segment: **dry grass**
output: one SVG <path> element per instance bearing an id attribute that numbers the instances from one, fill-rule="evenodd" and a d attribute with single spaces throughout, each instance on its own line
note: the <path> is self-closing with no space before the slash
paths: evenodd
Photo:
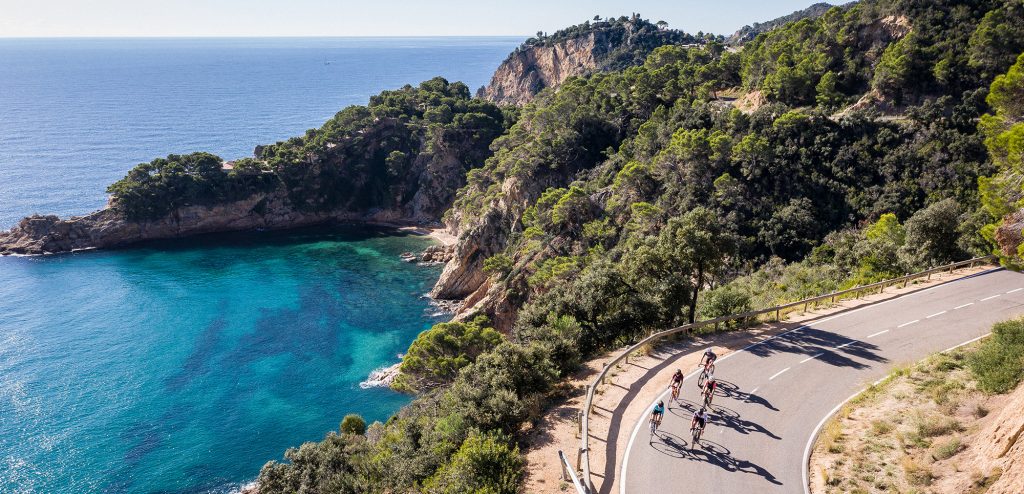
<path id="1" fill-rule="evenodd" d="M 937 355 L 917 365 L 897 368 L 884 380 L 855 398 L 822 429 L 812 457 L 812 471 L 817 472 L 820 480 L 814 484 L 815 492 L 848 493 L 932 492 L 934 483 L 946 472 L 960 468 L 956 457 L 964 450 L 963 431 L 989 412 L 978 398 L 980 393 L 965 367 L 965 349 L 946 355 Z M 975 483 L 979 485 L 991 485 L 991 480 L 979 478 Z"/>

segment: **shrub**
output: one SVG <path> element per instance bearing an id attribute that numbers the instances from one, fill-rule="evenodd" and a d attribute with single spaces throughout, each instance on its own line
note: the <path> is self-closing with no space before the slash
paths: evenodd
<path id="1" fill-rule="evenodd" d="M 397 389 L 407 391 L 432 388 L 453 381 L 459 370 L 474 362 L 478 356 L 496 347 L 503 339 L 501 334 L 489 326 L 487 317 L 481 316 L 469 322 L 456 322 L 440 323 L 428 330 L 421 333 L 411 345 L 400 366 L 400 373 L 393 386 Z"/>
<path id="2" fill-rule="evenodd" d="M 955 438 L 940 444 L 934 449 L 933 457 L 937 460 L 944 460 L 953 456 L 959 452 L 962 446 L 960 438 Z"/>
<path id="3" fill-rule="evenodd" d="M 728 315 L 746 312 L 751 310 L 751 296 L 735 286 L 730 285 L 726 285 L 709 291 L 704 293 L 704 299 L 700 309 L 701 316 L 705 319 L 710 319 Z"/>
<path id="4" fill-rule="evenodd" d="M 424 491 L 428 494 L 459 494 L 468 492 L 487 494 L 515 494 L 519 492 L 518 484 L 522 480 L 524 463 L 516 446 L 510 446 L 510 439 L 503 434 L 474 432 L 464 442 L 449 462 L 444 465 L 430 478 L 424 483 Z"/>
<path id="5" fill-rule="evenodd" d="M 974 352 L 969 359 L 969 367 L 978 382 L 981 389 L 990 393 L 1004 393 L 1014 389 L 1024 376 L 1024 318 L 997 323 L 993 328 L 993 335 Z"/>
<path id="6" fill-rule="evenodd" d="M 359 414 L 347 414 L 340 423 L 340 432 L 347 434 L 361 435 L 365 434 L 367 426 L 365 421 Z"/>

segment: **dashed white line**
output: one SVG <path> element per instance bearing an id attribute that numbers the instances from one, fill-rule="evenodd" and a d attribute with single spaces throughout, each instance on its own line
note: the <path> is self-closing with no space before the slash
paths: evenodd
<path id="1" fill-rule="evenodd" d="M 928 319 L 939 316 L 948 312 L 949 311 L 944 310 L 927 316 L 926 315 L 926 319 Z"/>
<path id="2" fill-rule="evenodd" d="M 759 388 L 760 387 L 756 387 L 748 393 L 749 395 L 753 395 Z"/>
<path id="3" fill-rule="evenodd" d="M 998 297 L 1002 295 L 1001 294 L 997 294 L 980 300 L 981 301 L 985 301 L 993 299 Z"/>
<path id="4" fill-rule="evenodd" d="M 836 349 L 840 349 L 858 342 L 855 340 L 854 340 L 838 346 L 834 348 Z"/>
<path id="5" fill-rule="evenodd" d="M 825 354 L 825 352 L 821 352 L 813 356 L 809 357 L 805 359 L 800 362 L 802 364 L 821 356 Z"/>
<path id="6" fill-rule="evenodd" d="M 902 325 L 897 326 L 897 328 L 901 328 L 915 323 L 920 322 L 920 319 L 915 319 L 917 320 L 910 321 L 906 323 L 900 324 Z"/>
<path id="7" fill-rule="evenodd" d="M 775 374 L 769 378 L 769 380 L 773 380 L 775 378 L 791 369 L 791 367 L 787 367 L 787 368 L 780 371 Z"/>
<path id="8" fill-rule="evenodd" d="M 970 303 L 965 304 L 955 307 L 954 310 L 958 310 L 975 304 L 972 302 Z"/>
<path id="9" fill-rule="evenodd" d="M 873 334 L 868 336 L 867 337 L 867 338 L 871 338 L 888 332 L 890 331 L 887 329 Z"/>
<path id="10" fill-rule="evenodd" d="M 1024 288 L 1018 288 L 1016 289 L 1011 290 L 1005 293 L 1009 294 L 1014 293 L 1019 291 L 1024 290 Z"/>

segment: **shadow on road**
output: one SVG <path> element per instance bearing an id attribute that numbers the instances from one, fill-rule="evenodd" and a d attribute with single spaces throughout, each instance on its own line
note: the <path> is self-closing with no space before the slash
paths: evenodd
<path id="1" fill-rule="evenodd" d="M 760 466 L 752 462 L 734 457 L 729 449 L 722 445 L 713 441 L 701 439 L 699 446 L 690 451 L 690 455 L 693 460 L 705 462 L 719 467 L 728 472 L 740 472 L 757 475 L 769 482 L 776 485 L 782 485 L 782 482 L 778 481 L 771 472 Z"/>
<path id="2" fill-rule="evenodd" d="M 865 369 L 871 366 L 855 359 L 884 363 L 889 361 L 877 353 L 878 347 L 864 341 L 852 340 L 845 336 L 812 327 L 808 327 L 748 348 L 748 352 L 754 355 L 762 357 L 769 357 L 777 354 L 786 353 L 799 355 L 814 356 L 819 360 L 833 366 L 857 369 Z M 841 348 L 836 347 L 849 343 L 849 345 Z"/>

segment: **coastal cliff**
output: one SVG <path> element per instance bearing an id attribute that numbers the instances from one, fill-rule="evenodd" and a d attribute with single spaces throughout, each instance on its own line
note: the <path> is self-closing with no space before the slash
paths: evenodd
<path id="1" fill-rule="evenodd" d="M 598 71 L 619 70 L 632 65 L 639 65 L 657 47 L 672 44 L 696 43 L 698 39 L 680 31 L 669 29 L 665 23 L 652 24 L 635 14 L 631 17 L 590 21 L 557 32 L 549 36 L 540 33 L 539 37 L 529 39 L 512 53 L 497 69 L 490 83 L 478 90 L 477 96 L 501 105 L 523 105 L 529 102 L 542 90 L 559 86 L 570 77 L 582 76 Z"/>
<path id="2" fill-rule="evenodd" d="M 258 229 L 284 229 L 331 222 L 411 224 L 438 224 L 443 213 L 452 205 L 457 191 L 465 184 L 467 171 L 482 164 L 490 155 L 489 144 L 510 125 L 510 118 L 493 104 L 471 98 L 467 86 L 437 78 L 415 87 L 410 86 L 373 97 L 368 107 L 349 106 L 319 129 L 309 130 L 304 136 L 256 148 L 254 157 L 228 162 L 208 153 L 173 155 L 141 164 L 108 189 L 112 196 L 107 208 L 82 216 L 62 220 L 53 215 L 27 217 L 9 231 L 0 232 L 0 254 L 45 254 L 125 245 L 145 240 L 175 238 L 205 233 Z"/>

